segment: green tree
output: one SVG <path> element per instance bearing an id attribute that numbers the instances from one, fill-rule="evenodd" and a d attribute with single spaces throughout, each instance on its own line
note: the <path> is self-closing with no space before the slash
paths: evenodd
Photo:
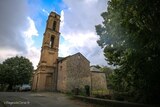
<path id="1" fill-rule="evenodd" d="M 114 89 L 119 92 L 127 92 L 132 93 L 135 100 L 143 102 L 152 103 L 158 102 L 157 98 L 160 99 L 160 78 L 159 80 L 160 74 L 160 65 L 159 67 L 160 59 L 160 44 L 159 46 L 160 40 L 160 1 L 158 0 L 152 0 L 154 1 L 148 0 L 110 0 L 108 3 L 108 7 L 106 12 L 102 13 L 102 16 L 104 20 L 102 25 L 96 25 L 96 31 L 100 38 L 97 42 L 104 50 L 104 54 L 108 63 L 117 67 L 112 78 L 114 85 Z"/>
<path id="2" fill-rule="evenodd" d="M 4 65 L 2 64 L 0 64 L 0 83 L 1 85 L 5 83 L 4 81 L 5 77 Z"/>
<path id="3" fill-rule="evenodd" d="M 105 72 L 106 78 L 110 77 L 108 76 L 111 75 L 114 70 L 112 68 L 105 66 L 99 69 L 103 72 Z"/>
<path id="4" fill-rule="evenodd" d="M 0 91 L 4 91 L 6 86 L 4 81 L 5 77 L 4 79 L 5 75 L 4 68 L 3 64 L 0 64 Z"/>
<path id="5" fill-rule="evenodd" d="M 3 77 L 5 77 L 1 74 L 3 74 L 3 66 L 4 65 L 0 64 L 0 84 L 3 84 Z"/>
<path id="6" fill-rule="evenodd" d="M 21 57 L 16 56 L 16 57 L 9 58 L 4 61 L 2 65 L 3 67 L 3 68 L 0 75 L 1 79 L 0 78 L 1 83 L 6 84 L 10 85 L 9 86 L 9 89 L 12 89 L 12 86 L 20 84 L 28 84 L 30 80 L 32 75 L 33 69 L 32 63 L 26 58 L 21 56 Z"/>

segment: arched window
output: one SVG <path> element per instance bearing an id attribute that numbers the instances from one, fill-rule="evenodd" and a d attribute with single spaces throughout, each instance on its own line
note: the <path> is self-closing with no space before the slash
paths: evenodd
<path id="1" fill-rule="evenodd" d="M 56 20 L 55 22 L 54 20 L 52 29 L 55 31 L 56 29 Z"/>
<path id="2" fill-rule="evenodd" d="M 50 47 L 53 48 L 54 42 L 54 36 L 52 34 L 50 41 Z"/>

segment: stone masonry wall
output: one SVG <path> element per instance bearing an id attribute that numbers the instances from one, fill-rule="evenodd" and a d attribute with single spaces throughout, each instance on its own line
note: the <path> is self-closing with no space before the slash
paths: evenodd
<path id="1" fill-rule="evenodd" d="M 80 89 L 84 88 L 85 85 L 89 85 L 90 86 L 91 81 L 90 74 L 91 76 L 90 71 L 90 69 L 89 62 L 82 54 L 78 53 L 72 56 L 67 59 L 67 76 L 66 81 L 67 79 L 66 83 L 67 81 L 66 86 L 66 90 L 69 91 L 73 90 L 74 88 L 78 88 Z"/>
<path id="2" fill-rule="evenodd" d="M 95 90 L 103 90 L 107 89 L 107 86 L 105 73 L 99 72 L 90 72 L 93 74 L 91 75 L 92 81 L 92 88 L 93 92 Z"/>
<path id="3" fill-rule="evenodd" d="M 67 70 L 66 66 L 67 60 L 64 60 L 58 63 L 58 78 L 57 83 L 58 81 L 57 86 L 57 90 L 61 92 L 66 92 L 66 77 L 67 79 L 66 74 L 66 70 Z"/>

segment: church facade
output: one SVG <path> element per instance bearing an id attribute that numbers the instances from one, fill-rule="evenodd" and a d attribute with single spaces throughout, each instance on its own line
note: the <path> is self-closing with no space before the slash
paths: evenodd
<path id="1" fill-rule="evenodd" d="M 36 70 L 35 71 L 32 80 L 32 90 L 39 91 L 52 91 L 69 92 L 76 88 L 80 88 L 79 89 L 83 88 L 87 85 L 91 87 L 91 77 L 92 73 L 90 71 L 90 63 L 81 53 L 77 53 L 73 55 L 68 56 L 63 58 L 62 57 L 58 57 L 59 43 L 60 31 L 59 33 L 60 23 L 60 17 L 57 13 L 53 12 L 52 11 L 48 17 L 48 18 L 45 31 L 43 38 L 43 42 L 42 44 L 40 60 Z"/>

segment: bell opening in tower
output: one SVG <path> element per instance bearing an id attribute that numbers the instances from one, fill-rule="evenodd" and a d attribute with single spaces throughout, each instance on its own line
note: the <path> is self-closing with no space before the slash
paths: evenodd
<path id="1" fill-rule="evenodd" d="M 56 21 L 54 21 L 53 24 L 53 28 L 52 28 L 55 32 L 56 28 Z"/>
<path id="2" fill-rule="evenodd" d="M 54 36 L 52 34 L 50 41 L 50 47 L 53 48 L 54 42 Z"/>

